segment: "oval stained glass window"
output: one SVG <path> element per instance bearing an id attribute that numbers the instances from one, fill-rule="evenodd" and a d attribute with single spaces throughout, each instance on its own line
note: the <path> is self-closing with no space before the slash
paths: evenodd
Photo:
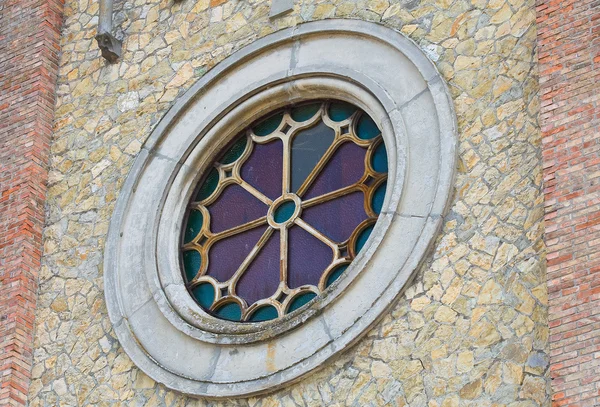
<path id="1" fill-rule="evenodd" d="M 202 177 L 187 209 L 182 234 L 181 259 L 184 277 L 190 294 L 203 309 L 215 317 L 235 322 L 257 322 L 277 319 L 308 304 L 341 276 L 365 244 L 379 215 L 386 192 L 387 170 L 387 155 L 380 129 L 366 113 L 350 103 L 330 100 L 309 102 L 276 111 L 259 120 L 234 139 Z"/>

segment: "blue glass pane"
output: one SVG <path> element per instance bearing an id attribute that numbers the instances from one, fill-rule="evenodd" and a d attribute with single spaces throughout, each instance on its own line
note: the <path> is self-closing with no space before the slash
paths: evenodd
<path id="1" fill-rule="evenodd" d="M 293 120 L 298 122 L 302 122 L 311 119 L 319 110 L 321 106 L 321 103 L 315 103 L 313 104 L 308 104 L 296 107 L 297 108 L 292 109 L 290 114 Z"/>
<path id="2" fill-rule="evenodd" d="M 188 220 L 186 225 L 184 237 L 184 243 L 188 243 L 194 239 L 199 233 L 202 227 L 203 223 L 203 216 L 201 212 L 197 210 L 191 210 L 188 216 Z"/>
<path id="3" fill-rule="evenodd" d="M 291 301 L 287 312 L 289 313 L 294 311 L 300 308 L 308 303 L 317 296 L 315 294 L 311 292 L 306 292 L 308 293 L 303 293 L 296 295 L 296 297 Z"/>
<path id="4" fill-rule="evenodd" d="M 379 173 L 388 173 L 388 168 L 387 155 L 384 143 L 382 141 L 375 150 L 372 154 L 371 161 L 371 165 L 374 170 Z"/>
<path id="5" fill-rule="evenodd" d="M 246 147 L 247 139 L 244 134 L 240 139 L 235 142 L 232 146 L 223 156 L 220 162 L 223 164 L 228 164 L 232 163 L 238 159 L 243 153 Z"/>
<path id="6" fill-rule="evenodd" d="M 335 133 L 333 129 L 327 126 L 324 122 L 320 121 L 317 125 L 299 132 L 294 138 L 292 142 L 291 161 L 291 183 L 292 191 L 297 191 L 320 160 L 332 143 L 335 137 Z"/>
<path id="7" fill-rule="evenodd" d="M 332 102 L 329 107 L 328 113 L 330 118 L 334 121 L 339 122 L 344 120 L 350 117 L 357 109 L 356 107 L 348 103 L 342 102 Z"/>
<path id="8" fill-rule="evenodd" d="M 241 317 L 241 310 L 238 304 L 234 302 L 232 302 L 224 305 L 215 310 L 215 314 L 221 318 L 232 321 L 240 321 Z"/>
<path id="9" fill-rule="evenodd" d="M 253 129 L 254 133 L 259 136 L 265 136 L 270 134 L 275 131 L 281 122 L 283 117 L 283 113 L 279 113 L 268 118 L 256 125 Z"/>
<path id="10" fill-rule="evenodd" d="M 371 207 L 376 214 L 380 214 L 383 204 L 385 196 L 387 183 L 383 182 L 382 184 L 378 186 L 372 197 Z"/>
<path id="11" fill-rule="evenodd" d="M 186 278 L 188 282 L 192 280 L 198 274 L 201 264 L 201 256 L 199 252 L 195 250 L 190 250 L 183 253 L 183 262 L 185 274 Z"/>
<path id="12" fill-rule="evenodd" d="M 357 124 L 356 130 L 358 138 L 366 140 L 373 138 L 380 134 L 380 130 L 372 119 L 367 115 L 363 114 L 360 118 Z"/>
<path id="13" fill-rule="evenodd" d="M 264 306 L 259 308 L 253 313 L 249 319 L 249 321 L 256 322 L 272 320 L 278 318 L 278 313 L 275 307 L 271 306 Z"/>
<path id="14" fill-rule="evenodd" d="M 214 168 L 212 168 L 209 173 L 199 190 L 196 196 L 196 201 L 201 201 L 207 198 L 214 192 L 217 187 L 219 179 L 218 171 Z"/>
<path id="15" fill-rule="evenodd" d="M 349 265 L 345 264 L 339 266 L 333 270 L 331 272 L 327 278 L 326 283 L 326 287 L 328 287 L 342 275 Z"/>
<path id="16" fill-rule="evenodd" d="M 196 300 L 203 308 L 208 309 L 212 306 L 215 298 L 215 291 L 213 286 L 209 283 L 203 283 L 196 287 L 192 290 L 193 296 Z"/>
<path id="17" fill-rule="evenodd" d="M 294 213 L 296 209 L 296 204 L 292 201 L 284 201 L 275 209 L 274 214 L 274 219 L 276 223 L 282 223 L 288 220 Z"/>
<path id="18" fill-rule="evenodd" d="M 358 254 L 362 248 L 363 248 L 369 237 L 373 229 L 373 225 L 370 225 L 360 232 L 360 233 L 356 241 L 355 248 L 355 253 Z"/>

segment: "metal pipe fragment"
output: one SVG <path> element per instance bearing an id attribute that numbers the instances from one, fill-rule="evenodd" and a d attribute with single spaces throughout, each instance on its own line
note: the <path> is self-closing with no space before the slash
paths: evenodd
<path id="1" fill-rule="evenodd" d="M 116 62 L 121 55 L 121 50 L 122 42 L 112 35 L 113 0 L 99 0 L 99 13 L 98 32 L 95 38 L 97 41 L 103 57 L 107 60 L 112 63 Z"/>

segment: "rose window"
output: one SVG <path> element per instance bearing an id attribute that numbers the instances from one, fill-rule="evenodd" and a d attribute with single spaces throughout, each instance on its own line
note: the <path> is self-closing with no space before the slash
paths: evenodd
<path id="1" fill-rule="evenodd" d="M 300 308 L 322 293 L 341 276 L 365 244 L 381 211 L 386 191 L 387 157 L 380 129 L 366 113 L 349 103 L 337 101 L 319 101 L 289 107 L 275 112 L 259 120 L 236 137 L 204 174 L 189 204 L 184 222 L 181 256 L 185 280 L 190 294 L 203 309 L 215 317 L 232 321 L 257 322 L 275 319 Z"/>

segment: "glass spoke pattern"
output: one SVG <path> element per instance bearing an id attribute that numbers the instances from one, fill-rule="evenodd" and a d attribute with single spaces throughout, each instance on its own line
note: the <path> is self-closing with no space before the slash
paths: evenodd
<path id="1" fill-rule="evenodd" d="M 261 119 L 237 136 L 202 177 L 187 209 L 182 233 L 181 260 L 183 275 L 190 294 L 203 309 L 215 317 L 236 322 L 259 322 L 277 319 L 306 305 L 322 293 L 341 276 L 365 244 L 381 211 L 385 197 L 388 167 L 387 154 L 380 130 L 370 116 L 353 105 L 342 101 L 328 100 L 309 102 L 279 110 Z"/>

